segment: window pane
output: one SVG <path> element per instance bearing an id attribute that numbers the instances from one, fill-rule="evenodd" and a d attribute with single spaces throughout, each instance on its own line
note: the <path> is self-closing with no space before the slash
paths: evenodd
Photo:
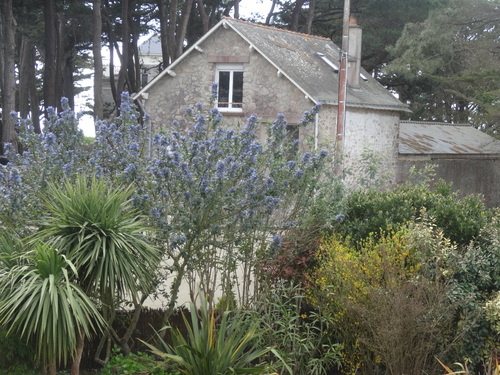
<path id="1" fill-rule="evenodd" d="M 234 72 L 233 75 L 233 96 L 232 100 L 233 104 L 233 108 L 242 108 L 243 96 L 243 72 Z"/>
<path id="2" fill-rule="evenodd" d="M 218 92 L 218 107 L 223 107 L 227 108 L 229 105 L 229 92 L 230 72 L 228 71 L 220 71 L 219 73 Z"/>

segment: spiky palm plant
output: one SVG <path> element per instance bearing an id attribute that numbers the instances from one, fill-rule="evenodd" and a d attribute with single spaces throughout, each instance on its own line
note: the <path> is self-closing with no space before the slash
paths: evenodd
<path id="1" fill-rule="evenodd" d="M 100 301 L 104 317 L 110 327 L 118 301 L 130 297 L 135 301 L 139 300 L 139 292 L 150 292 L 154 286 L 155 272 L 161 259 L 159 250 L 147 241 L 146 235 L 154 232 L 147 225 L 146 219 L 133 208 L 131 198 L 134 191 L 130 188 L 114 188 L 107 185 L 106 181 L 95 178 L 89 178 L 79 175 L 74 182 L 66 179 L 62 188 L 55 184 L 50 185 L 44 204 L 47 215 L 40 231 L 33 237 L 33 241 L 43 240 L 59 250 L 71 260 L 79 272 L 78 282 L 88 295 Z M 78 352 L 73 363 L 72 375 L 79 373 L 79 362 L 83 351 L 84 337 L 80 336 L 78 344 Z"/>
<path id="2" fill-rule="evenodd" d="M 207 304 L 203 302 L 200 312 L 202 319 L 198 318 L 195 305 L 190 303 L 191 323 L 183 316 L 187 331 L 186 337 L 177 329 L 171 329 L 172 345 L 168 345 L 158 334 L 160 348 L 144 343 L 151 349 L 152 353 L 173 364 L 180 374 L 189 375 L 210 375 L 217 374 L 221 375 L 240 374 L 263 374 L 268 369 L 262 364 L 254 364 L 257 359 L 273 349 L 257 347 L 257 338 L 262 332 L 259 328 L 259 323 L 238 312 L 233 313 L 228 311 L 223 313 L 220 323 L 216 325 L 214 313 L 208 313 Z"/>
<path id="3" fill-rule="evenodd" d="M 104 323 L 94 304 L 77 284 L 73 282 L 77 273 L 73 264 L 49 245 L 39 242 L 31 252 L 22 256 L 17 265 L 13 265 L 8 272 L 4 274 L 0 286 L 0 325 L 8 328 L 8 333 L 15 332 L 28 341 L 33 341 L 36 348 L 36 358 L 40 364 L 44 366 L 48 365 L 51 374 L 56 374 L 56 362 L 64 363 L 75 354 L 76 349 L 77 337 L 82 334 L 89 335 L 103 327 Z"/>
<path id="4" fill-rule="evenodd" d="M 140 215 L 132 206 L 131 199 L 133 192 L 131 188 L 114 188 L 107 185 L 105 181 L 95 178 L 87 178 L 81 174 L 74 182 L 67 180 L 62 188 L 54 184 L 49 187 L 45 204 L 48 214 L 42 228 L 36 235 L 35 239 L 42 239 L 67 255 L 79 270 L 81 284 L 86 292 L 103 300 L 107 305 L 114 306 L 114 297 L 134 296 L 140 291 L 148 291 L 153 287 L 155 270 L 160 260 L 160 252 L 146 240 L 146 233 L 152 233 L 152 229 L 148 227 L 145 217 Z"/>

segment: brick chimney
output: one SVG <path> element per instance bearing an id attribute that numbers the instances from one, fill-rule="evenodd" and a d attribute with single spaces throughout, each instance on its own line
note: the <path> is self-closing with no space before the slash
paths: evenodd
<path id="1" fill-rule="evenodd" d="M 357 18 L 355 14 L 351 14 L 349 21 L 349 35 L 348 58 L 348 72 L 347 81 L 350 86 L 355 88 L 359 87 L 360 82 L 361 52 L 362 29 L 357 23 Z"/>

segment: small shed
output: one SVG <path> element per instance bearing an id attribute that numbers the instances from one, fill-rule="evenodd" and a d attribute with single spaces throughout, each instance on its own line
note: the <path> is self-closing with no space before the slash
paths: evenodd
<path id="1" fill-rule="evenodd" d="M 500 141 L 493 137 L 467 124 L 458 124 L 410 121 L 401 121 L 399 133 L 399 159 L 397 175 L 397 182 L 402 183 L 408 180 L 410 168 L 415 167 L 419 169 L 431 164 L 436 166 L 436 178 L 440 178 L 453 183 L 453 190 L 459 190 L 462 196 L 469 194 L 482 194 L 488 207 L 500 207 L 500 192 L 499 188 L 500 176 Z"/>

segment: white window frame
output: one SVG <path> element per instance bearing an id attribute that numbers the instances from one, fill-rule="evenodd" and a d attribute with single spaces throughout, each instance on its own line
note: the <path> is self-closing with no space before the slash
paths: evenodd
<path id="1" fill-rule="evenodd" d="M 216 107 L 222 112 L 243 112 L 242 103 L 240 107 L 233 107 L 234 103 L 233 102 L 233 78 L 235 72 L 243 72 L 243 64 L 217 64 L 216 67 L 215 78 L 215 82 L 219 85 L 219 72 L 230 72 L 229 81 L 228 107 L 219 107 L 217 99 L 216 103 Z M 218 93 L 217 98 L 218 100 Z"/>

